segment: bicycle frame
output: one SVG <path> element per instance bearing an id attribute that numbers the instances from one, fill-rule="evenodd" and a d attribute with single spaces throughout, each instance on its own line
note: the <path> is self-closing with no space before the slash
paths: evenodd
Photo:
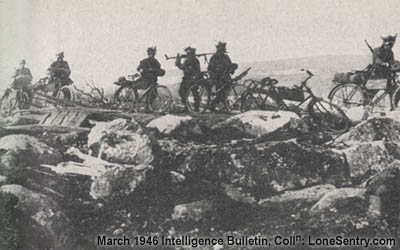
<path id="1" fill-rule="evenodd" d="M 139 95 L 138 90 L 132 85 L 136 82 L 133 82 L 129 84 L 132 86 L 130 86 L 134 91 L 134 93 L 138 103 L 143 103 L 143 102 L 146 98 L 151 92 L 155 92 L 155 90 L 159 84 L 157 83 L 153 85 L 152 85 L 146 89 L 145 89 L 143 94 L 141 95 Z"/>
<path id="2" fill-rule="evenodd" d="M 302 101 L 294 107 L 297 109 L 309 100 L 312 99 L 320 99 L 320 98 L 315 96 L 311 89 L 311 88 L 306 85 L 307 81 L 312 78 L 313 75 L 309 75 L 306 79 L 301 82 L 301 86 L 300 87 L 302 91 L 308 94 L 308 96 Z M 269 91 L 272 91 L 274 96 L 275 97 L 278 104 L 279 105 L 284 105 L 283 109 L 287 110 L 291 109 L 286 103 L 284 100 L 279 94 L 275 85 L 270 85 L 269 88 L 270 88 Z"/>

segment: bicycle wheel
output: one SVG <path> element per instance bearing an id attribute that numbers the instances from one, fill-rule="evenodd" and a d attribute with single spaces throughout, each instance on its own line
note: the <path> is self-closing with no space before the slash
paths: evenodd
<path id="1" fill-rule="evenodd" d="M 134 110 L 136 102 L 136 97 L 134 89 L 129 86 L 122 86 L 117 89 L 117 90 L 114 95 L 114 99 L 116 106 L 126 112 L 130 112 Z"/>
<path id="2" fill-rule="evenodd" d="M 242 102 L 241 103 L 241 111 L 244 112 L 250 110 L 267 110 L 274 111 L 279 110 L 279 106 L 275 98 L 268 91 L 259 89 L 261 90 L 257 90 L 253 91 L 251 90 L 244 93 L 243 94 L 241 98 Z"/>
<path id="3" fill-rule="evenodd" d="M 148 93 L 147 98 L 147 104 L 149 109 L 153 112 L 160 113 L 164 112 L 169 109 L 170 106 L 172 101 L 172 96 L 170 91 L 166 86 L 158 85 L 152 90 Z"/>
<path id="4" fill-rule="evenodd" d="M 339 107 L 348 109 L 350 108 L 362 106 L 366 103 L 366 99 L 363 91 L 361 87 L 355 84 L 351 83 L 344 83 L 346 84 L 342 84 L 338 85 L 332 89 L 328 96 L 329 100 L 334 104 L 339 106 Z"/>
<path id="5" fill-rule="evenodd" d="M 208 87 L 206 85 L 202 84 L 195 84 L 191 86 L 190 86 L 186 94 L 186 107 L 190 113 L 203 113 L 209 108 L 210 104 L 210 91 Z"/>
<path id="6" fill-rule="evenodd" d="M 242 85 L 247 89 L 255 87 L 257 83 L 256 81 L 251 79 L 248 79 L 244 81 Z"/>
<path id="7" fill-rule="evenodd" d="M 241 96 L 246 89 L 246 87 L 242 85 L 238 84 L 237 84 L 230 87 L 224 103 L 225 107 L 225 109 L 229 112 L 235 111 L 239 111 L 241 110 L 240 105 L 241 107 Z"/>
<path id="8" fill-rule="evenodd" d="M 313 99 L 308 106 L 308 111 L 313 120 L 316 124 L 325 128 L 329 131 L 334 132 L 345 132 L 349 129 L 350 123 L 349 119 L 341 108 L 333 103 L 322 100 L 317 100 Z"/>
<path id="9" fill-rule="evenodd" d="M 391 108 L 395 110 L 399 110 L 400 108 L 400 87 L 397 87 L 394 91 L 391 97 L 391 103 L 392 107 Z"/>
<path id="10" fill-rule="evenodd" d="M 0 113 L 1 117 L 5 117 L 9 116 L 12 111 L 16 108 L 15 102 L 16 98 L 11 95 L 15 95 L 15 93 L 12 93 L 11 90 L 6 90 L 6 92 L 1 99 L 0 106 Z"/>
<path id="11" fill-rule="evenodd" d="M 29 96 L 27 92 L 23 91 L 21 91 L 19 96 L 17 105 L 19 109 L 29 109 L 30 107 Z"/>

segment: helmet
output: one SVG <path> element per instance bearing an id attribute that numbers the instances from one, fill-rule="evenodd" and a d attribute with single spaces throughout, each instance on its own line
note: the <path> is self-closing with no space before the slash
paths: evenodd
<path id="1" fill-rule="evenodd" d="M 150 47 L 147 49 L 147 53 L 156 53 L 157 49 L 156 50 L 156 46 L 152 46 L 154 47 Z"/>
<path id="2" fill-rule="evenodd" d="M 397 34 L 393 36 L 391 35 L 384 37 L 381 36 L 382 39 L 384 44 L 394 45 L 392 44 L 394 44 L 396 40 Z"/>
<path id="3" fill-rule="evenodd" d="M 184 51 L 189 54 L 190 53 L 195 54 L 196 50 L 196 49 L 189 46 L 190 47 L 185 48 Z"/>
<path id="4" fill-rule="evenodd" d="M 216 46 L 217 50 L 226 50 L 226 42 L 218 42 L 218 44 Z"/>
<path id="5" fill-rule="evenodd" d="M 63 58 L 64 57 L 64 53 L 62 52 L 61 52 L 56 55 L 59 59 L 60 57 Z"/>

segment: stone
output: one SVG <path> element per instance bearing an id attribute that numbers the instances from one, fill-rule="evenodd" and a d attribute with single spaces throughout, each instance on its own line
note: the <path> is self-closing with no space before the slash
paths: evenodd
<path id="1" fill-rule="evenodd" d="M 78 249 L 83 249 L 82 244 L 83 241 L 78 234 L 75 233 L 76 229 L 72 225 L 69 220 L 54 200 L 40 193 L 35 192 L 22 186 L 14 184 L 4 185 L 0 187 L 0 193 L 5 193 L 10 194 L 18 198 L 18 202 L 15 207 L 22 212 L 23 215 L 30 219 L 33 223 L 33 225 L 25 224 L 25 229 L 32 230 L 39 231 L 40 235 L 44 236 L 46 243 L 50 249 L 63 249 L 67 250 Z M 88 247 L 84 249 L 96 249 L 92 246 Z"/>
<path id="2" fill-rule="evenodd" d="M 336 189 L 336 187 L 330 184 L 325 184 L 323 185 L 318 185 L 306 188 L 299 190 L 290 191 L 286 191 L 282 194 L 274 196 L 264 199 L 260 200 L 258 204 L 265 206 L 282 203 L 290 203 L 294 202 L 299 203 L 299 202 L 306 203 L 314 203 L 321 199 L 323 195 L 327 193 Z"/>
<path id="3" fill-rule="evenodd" d="M 370 201 L 370 212 L 377 215 L 392 216 L 398 217 L 400 210 L 400 198 L 399 194 L 400 186 L 400 160 L 396 160 L 388 165 L 387 168 L 371 177 L 366 186 L 366 195 Z"/>
<path id="4" fill-rule="evenodd" d="M 147 171 L 152 169 L 152 166 L 148 165 L 138 166 L 129 168 L 123 167 L 113 167 L 107 170 L 99 175 L 93 177 L 93 181 L 90 190 L 90 194 L 93 199 L 108 198 L 110 196 L 121 195 L 125 196 L 133 193 L 140 184 L 144 183 Z"/>
<path id="5" fill-rule="evenodd" d="M 366 189 L 362 188 L 353 188 L 347 187 L 345 188 L 339 188 L 331 191 L 327 193 L 311 208 L 310 212 L 313 213 L 318 213 L 328 209 L 336 209 L 336 206 L 347 201 L 350 203 L 353 198 L 365 200 L 365 193 Z"/>
<path id="6" fill-rule="evenodd" d="M 363 142 L 369 142 L 382 140 L 396 143 L 400 145 L 400 122 L 394 120 L 389 118 L 378 118 L 374 117 L 360 123 L 348 132 L 335 139 L 335 145 L 345 145 L 349 146 L 357 144 Z"/>
<path id="7" fill-rule="evenodd" d="M 371 142 L 363 142 L 342 150 L 340 150 L 346 157 L 350 172 L 350 176 L 357 179 L 361 180 L 367 178 L 367 173 L 369 175 L 374 173 L 379 172 L 386 168 L 388 164 L 389 164 L 394 160 L 387 149 L 385 141 L 373 141 Z"/>
<path id="8" fill-rule="evenodd" d="M 209 214 L 214 205 L 214 202 L 209 200 L 199 200 L 201 201 L 197 201 L 190 203 L 177 205 L 174 209 L 174 213 L 172 215 L 172 219 L 174 220 L 187 222 L 191 221 L 194 222 L 198 222 L 202 220 L 206 215 L 208 212 Z"/>
<path id="9" fill-rule="evenodd" d="M 285 111 L 276 111 L 278 112 L 268 111 L 252 110 L 244 113 L 233 116 L 224 121 L 217 124 L 213 127 L 213 129 L 232 136 L 239 135 L 243 135 L 247 137 L 257 137 L 265 135 L 273 132 L 289 123 L 293 119 L 297 119 L 299 118 L 297 114 L 293 112 Z"/>
<path id="10" fill-rule="evenodd" d="M 350 184 L 350 178 L 344 155 L 321 147 L 301 145 L 293 141 L 275 142 L 270 142 L 255 144 L 249 140 L 234 144 L 212 145 L 204 145 L 188 144 L 170 140 L 159 140 L 163 166 L 184 175 L 187 185 L 196 185 L 196 188 L 200 188 L 220 187 L 221 192 L 226 194 L 225 185 L 229 185 L 233 195 L 227 195 L 239 197 L 238 192 L 245 196 L 239 199 L 246 197 L 257 200 L 275 195 L 288 190 L 294 190 L 322 184 L 331 184 L 338 187 Z"/>
<path id="11" fill-rule="evenodd" d="M 55 164 L 61 160 L 61 154 L 56 150 L 43 143 L 36 138 L 28 135 L 16 134 L 18 135 L 9 135 L 0 138 L 0 174 L 9 177 L 13 179 L 22 177 L 28 167 L 33 167 L 38 166 L 41 164 Z"/>
<path id="12" fill-rule="evenodd" d="M 88 136 L 88 147 L 93 150 L 93 155 L 97 156 L 100 158 L 113 163 L 131 164 L 138 165 L 150 165 L 153 160 L 154 156 L 153 157 L 152 143 L 149 136 L 144 133 L 143 130 L 139 124 L 133 120 L 129 121 L 125 119 L 117 119 L 110 122 L 99 122 L 93 127 Z"/>
<path id="13" fill-rule="evenodd" d="M 151 128 L 155 128 L 159 132 L 168 135 L 172 132 L 180 128 L 183 124 L 188 122 L 188 121 L 192 120 L 192 117 L 188 116 L 183 116 L 169 115 L 169 114 L 155 119 L 148 123 L 146 127 Z"/>

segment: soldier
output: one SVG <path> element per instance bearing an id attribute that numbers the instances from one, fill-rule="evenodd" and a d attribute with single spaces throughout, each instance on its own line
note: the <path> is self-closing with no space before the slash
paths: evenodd
<path id="1" fill-rule="evenodd" d="M 73 82 L 70 78 L 71 71 L 69 65 L 67 61 L 64 61 L 64 54 L 65 53 L 61 52 L 57 55 L 57 60 L 52 63 L 48 70 L 50 75 L 50 82 L 57 81 L 55 80 L 60 80 L 61 84 L 61 86 L 56 86 L 56 89 L 55 94 L 59 88 L 66 85 L 72 84 Z"/>
<path id="2" fill-rule="evenodd" d="M 14 78 L 13 87 L 16 88 L 26 88 L 31 82 L 33 78 L 31 72 L 29 68 L 25 67 L 26 63 L 27 62 L 23 59 L 20 63 L 20 68 L 17 69 L 13 77 Z"/>
<path id="3" fill-rule="evenodd" d="M 186 97 L 187 91 L 194 82 L 199 79 L 201 70 L 199 61 L 196 57 L 196 48 L 187 47 L 185 50 L 186 54 L 186 59 L 182 64 L 181 60 L 182 58 L 178 53 L 175 64 L 178 68 L 182 70 L 184 74 L 182 80 L 179 90 L 179 94 L 181 98 L 182 103 L 185 104 Z M 195 110 L 198 110 L 199 106 L 199 97 L 197 92 L 194 93 L 195 103 Z M 186 110 L 186 104 L 185 107 Z"/>
<path id="4" fill-rule="evenodd" d="M 212 105 L 212 109 L 221 102 L 225 99 L 226 93 L 228 89 L 231 84 L 231 76 L 238 67 L 237 63 L 232 63 L 230 58 L 226 53 L 226 43 L 219 42 L 216 46 L 216 52 L 210 59 L 208 69 L 210 76 L 212 80 L 216 81 L 217 85 L 217 92 L 216 96 L 215 101 Z"/>
<path id="5" fill-rule="evenodd" d="M 160 64 L 156 58 L 155 60 L 156 51 L 156 47 L 151 47 L 147 49 L 147 51 L 148 57 L 142 60 L 137 68 L 137 70 L 141 73 L 141 77 L 138 83 L 137 88 L 140 89 L 145 89 L 152 85 L 156 85 L 158 76 L 162 76 L 165 74 L 165 70 L 162 69 Z"/>
<path id="6" fill-rule="evenodd" d="M 381 37 L 383 41 L 382 45 L 379 47 L 374 49 L 373 52 L 373 65 L 375 68 L 374 75 L 375 73 L 375 78 L 388 78 L 390 75 L 390 66 L 394 61 L 394 55 L 392 49 L 393 46 L 396 40 L 397 34 L 393 36 L 390 35 L 386 37 Z"/>

